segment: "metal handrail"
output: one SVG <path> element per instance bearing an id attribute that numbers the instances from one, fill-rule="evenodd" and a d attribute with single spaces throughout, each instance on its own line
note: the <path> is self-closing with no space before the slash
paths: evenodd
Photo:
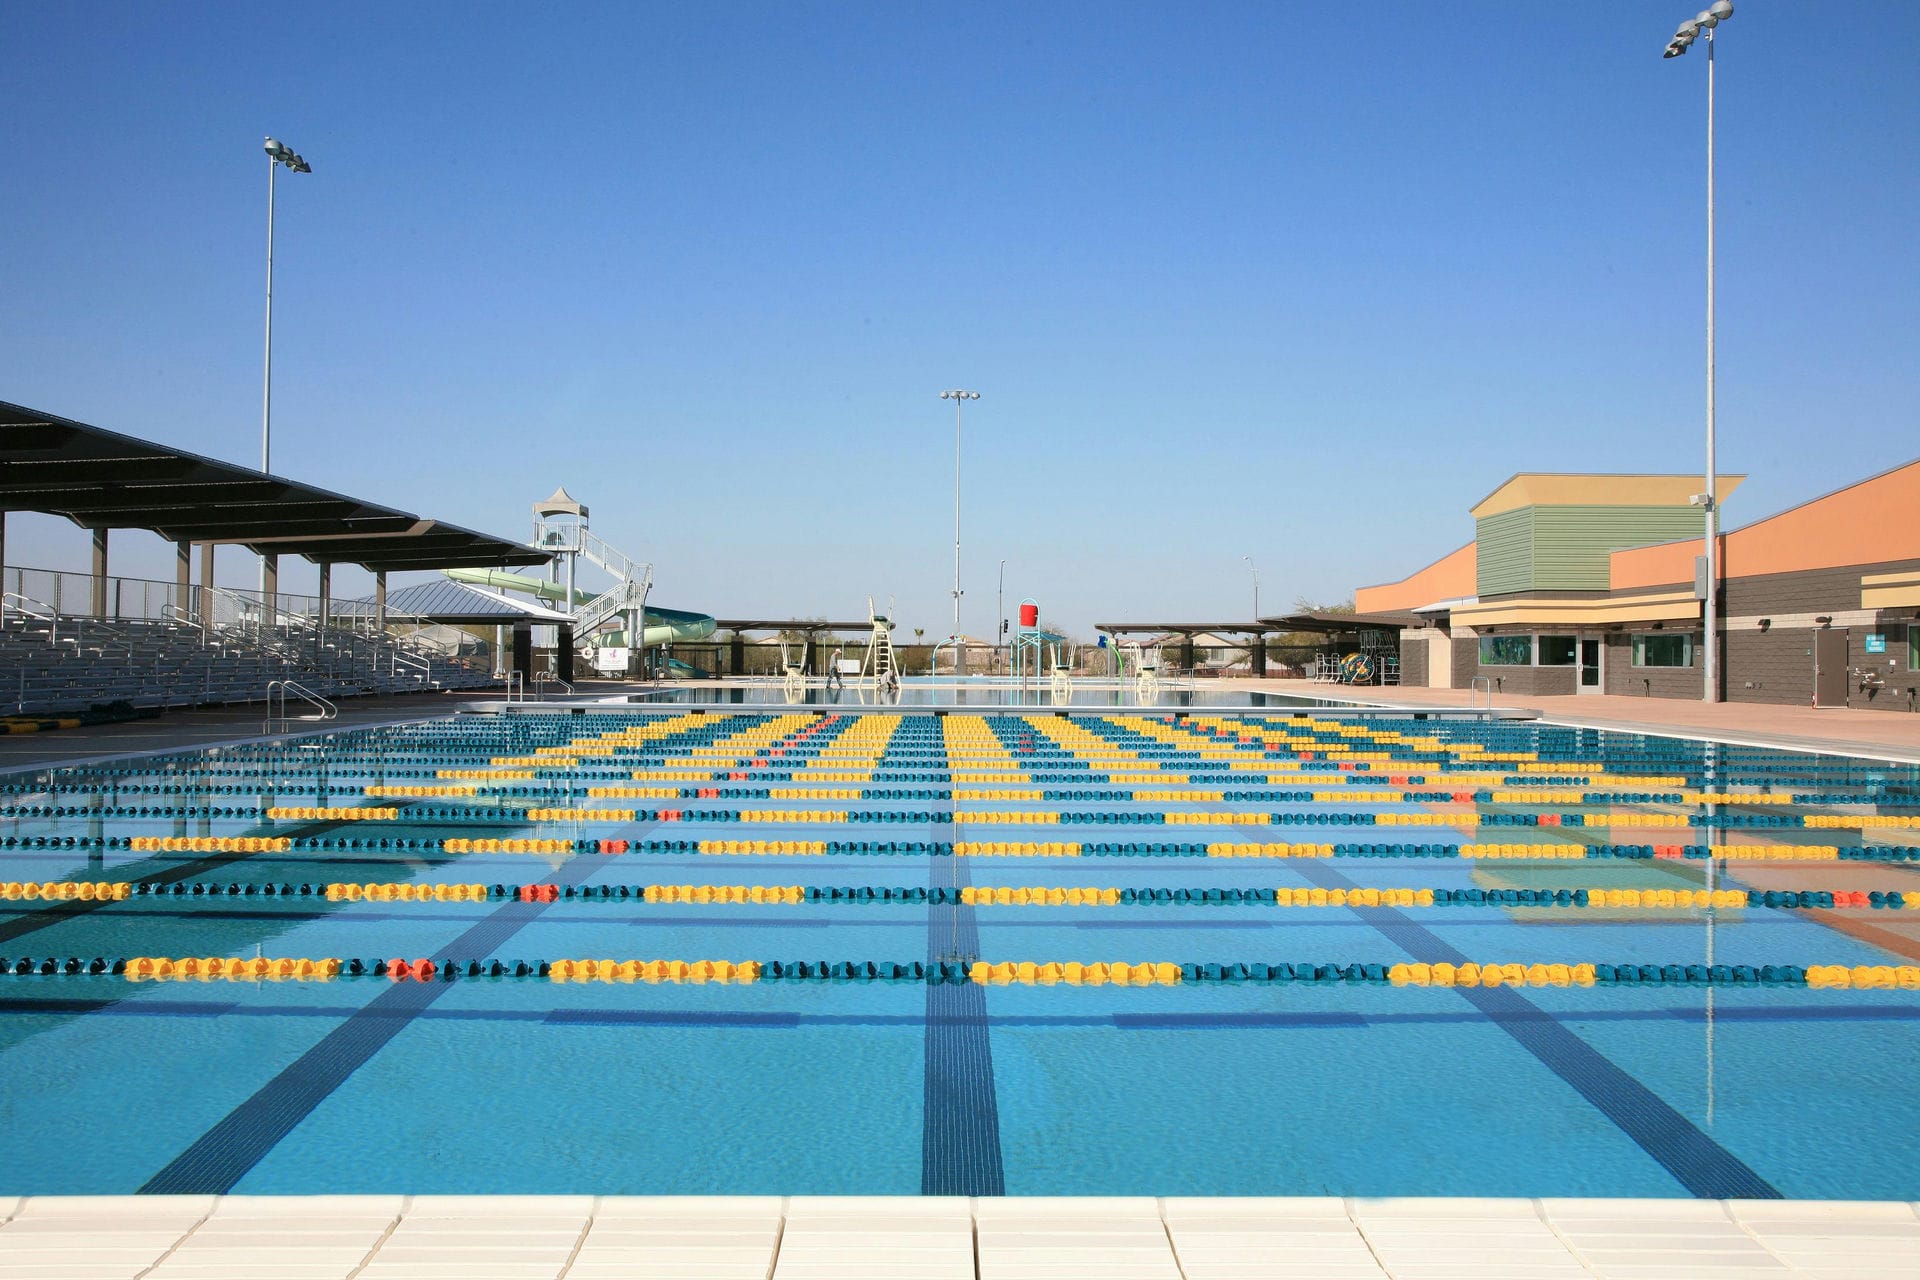
<path id="1" fill-rule="evenodd" d="M 516 670 L 510 670 L 502 673 L 503 684 L 506 690 L 506 702 L 524 702 L 526 698 L 525 684 L 521 673 Z"/>
<path id="2" fill-rule="evenodd" d="M 7 601 L 15 602 L 16 610 L 36 619 L 49 622 L 49 644 L 57 640 L 59 614 L 52 606 L 18 592 L 0 592 L 0 619 L 4 619 Z"/>
<path id="3" fill-rule="evenodd" d="M 568 696 L 575 693 L 574 686 L 561 678 L 556 673 L 549 671 L 540 671 L 533 674 L 533 682 L 536 688 L 536 692 L 540 700 L 544 701 L 546 696 L 543 686 L 558 685 Z"/>
<path id="4" fill-rule="evenodd" d="M 262 732 L 273 732 L 276 718 L 283 730 L 289 726 L 290 720 L 287 710 L 287 695 L 291 693 L 318 709 L 318 714 L 303 716 L 299 719 L 324 721 L 337 718 L 338 708 L 333 702 L 292 679 L 281 679 L 268 682 L 266 695 L 267 715 Z M 274 714 L 274 696 L 279 691 L 280 712 L 277 718 Z"/>
<path id="5" fill-rule="evenodd" d="M 1470 699 L 1469 704 L 1470 710 L 1478 705 L 1477 695 L 1483 686 L 1486 694 L 1485 711 L 1491 715 L 1493 708 L 1494 687 L 1492 678 L 1483 676 L 1476 676 L 1470 680 Z"/>

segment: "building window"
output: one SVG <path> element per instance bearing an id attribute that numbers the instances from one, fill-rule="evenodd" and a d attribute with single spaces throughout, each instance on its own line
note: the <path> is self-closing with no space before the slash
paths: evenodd
<path id="1" fill-rule="evenodd" d="M 1693 663 L 1693 638 L 1688 634 L 1653 634 L 1632 636 L 1632 666 L 1637 667 L 1691 667 Z"/>
<path id="2" fill-rule="evenodd" d="M 1908 644 L 1907 661 L 1907 669 L 1911 671 L 1920 671 L 1920 624 L 1909 624 L 1906 629 L 1906 635 Z"/>
<path id="3" fill-rule="evenodd" d="M 1480 653 L 1479 660 L 1481 665 L 1531 665 L 1533 658 L 1533 637 L 1529 635 L 1489 635 L 1480 638 Z"/>
<path id="4" fill-rule="evenodd" d="M 1546 666 L 1570 666 L 1575 664 L 1577 646 L 1575 637 L 1563 635 L 1542 635 L 1538 637 L 1539 665 Z"/>

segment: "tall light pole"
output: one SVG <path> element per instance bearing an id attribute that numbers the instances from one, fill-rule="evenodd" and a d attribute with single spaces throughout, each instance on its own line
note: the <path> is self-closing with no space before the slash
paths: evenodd
<path id="1" fill-rule="evenodd" d="M 955 401 L 955 511 L 953 613 L 952 637 L 958 642 L 961 635 L 960 619 L 961 581 L 961 415 L 964 402 L 981 398 L 978 392 L 965 390 L 947 390 L 940 393 L 940 399 Z M 956 660 L 957 667 L 961 660 L 958 656 Z"/>
<path id="2" fill-rule="evenodd" d="M 262 426 L 262 472 L 270 472 L 271 412 L 271 377 L 274 225 L 275 207 L 275 180 L 277 169 L 283 165 L 293 172 L 305 174 L 312 171 L 303 157 L 272 137 L 267 137 L 263 146 L 269 160 L 269 201 L 267 227 L 265 332 Z M 263 599 L 268 587 L 267 557 L 262 555 L 260 580 Z"/>
<path id="3" fill-rule="evenodd" d="M 1715 423 L 1715 338 L 1714 137 L 1715 133 L 1714 62 L 1715 28 L 1733 15 L 1734 7 L 1730 0 L 1720 0 L 1680 25 L 1662 56 L 1669 59 L 1684 55 L 1695 40 L 1704 35 L 1707 51 L 1706 237 L 1706 433 L 1705 492 L 1694 499 L 1704 508 L 1705 584 L 1703 607 L 1704 673 L 1703 702 L 1714 703 L 1720 700 L 1718 685 L 1718 634 L 1717 473 Z"/>
<path id="4" fill-rule="evenodd" d="M 999 561 L 999 583 L 997 595 L 997 620 L 999 629 L 996 638 L 996 653 L 1000 653 L 1004 646 L 1007 626 L 1004 610 L 1004 573 L 1007 562 L 1004 558 Z M 1002 652 L 999 666 L 1002 674 L 1005 667 L 1004 656 Z"/>
<path id="5" fill-rule="evenodd" d="M 1257 567 L 1248 555 L 1243 555 L 1243 559 L 1248 565 L 1253 575 L 1253 620 L 1258 622 L 1260 614 L 1258 602 L 1259 598 L 1259 572 Z"/>

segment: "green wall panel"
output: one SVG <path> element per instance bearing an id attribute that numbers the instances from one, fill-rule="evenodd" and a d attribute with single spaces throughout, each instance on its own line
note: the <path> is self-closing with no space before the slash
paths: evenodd
<path id="1" fill-rule="evenodd" d="M 1478 591 L 1481 596 L 1532 590 L 1607 590 L 1610 584 L 1608 554 L 1614 550 L 1699 536 L 1703 513 L 1692 507 L 1595 505 L 1520 508 L 1477 521 Z"/>
<path id="2" fill-rule="evenodd" d="M 1484 596 L 1528 590 L 1532 585 L 1533 559 L 1534 508 L 1526 507 L 1480 519 L 1476 525 L 1477 594 Z"/>

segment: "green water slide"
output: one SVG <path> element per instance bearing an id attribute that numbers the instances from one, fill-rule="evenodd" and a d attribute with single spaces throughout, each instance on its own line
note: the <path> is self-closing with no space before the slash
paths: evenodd
<path id="1" fill-rule="evenodd" d="M 717 624 L 712 616 L 696 612 L 670 609 L 649 604 L 646 609 L 642 636 L 644 648 L 706 640 L 714 634 Z M 495 569 L 452 569 L 442 571 L 450 580 L 500 590 L 523 592 L 551 602 L 562 602 L 567 594 L 566 586 L 539 577 Z M 624 648 L 628 643 L 625 630 L 600 633 L 592 638 L 598 645 Z M 593 599 L 597 593 L 575 588 L 572 603 L 581 604 Z M 589 637 L 576 637 L 576 643 L 584 643 Z"/>

